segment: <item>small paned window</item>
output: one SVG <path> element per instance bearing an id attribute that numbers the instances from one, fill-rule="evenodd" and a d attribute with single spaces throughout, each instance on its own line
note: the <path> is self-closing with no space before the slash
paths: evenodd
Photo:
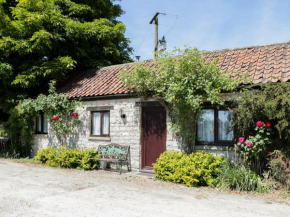
<path id="1" fill-rule="evenodd" d="M 91 114 L 92 119 L 91 122 L 92 122 L 91 126 L 91 135 L 94 136 L 98 136 L 109 137 L 110 129 L 110 115 L 109 111 L 99 111 L 97 112 L 92 112 L 92 116 Z"/>
<path id="2" fill-rule="evenodd" d="M 199 141 L 210 142 L 214 142 L 214 110 L 212 109 L 204 109 L 202 112 L 202 114 L 199 121 L 198 122 L 198 137 Z"/>
<path id="3" fill-rule="evenodd" d="M 232 112 L 233 111 L 225 110 L 219 110 L 218 113 L 218 141 L 231 141 L 233 138 L 233 130 L 228 130 L 231 128 L 233 115 Z"/>
<path id="4" fill-rule="evenodd" d="M 39 134 L 47 134 L 48 132 L 48 121 L 46 116 L 44 115 L 46 114 L 40 114 L 36 119 L 36 133 Z"/>
<path id="5" fill-rule="evenodd" d="M 231 110 L 219 109 L 203 109 L 200 117 L 198 121 L 197 130 L 197 137 L 198 143 L 204 143 L 223 144 L 230 143 L 233 139 L 233 130 L 231 129 L 232 125 L 233 114 Z"/>

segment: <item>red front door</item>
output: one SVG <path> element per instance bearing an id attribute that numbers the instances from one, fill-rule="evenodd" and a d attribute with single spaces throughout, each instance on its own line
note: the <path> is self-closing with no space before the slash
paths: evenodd
<path id="1" fill-rule="evenodd" d="M 142 166 L 142 170 L 152 170 L 152 164 L 156 162 L 157 158 L 166 150 L 166 110 L 162 107 L 152 107 L 148 108 L 143 106 L 142 113 Z"/>

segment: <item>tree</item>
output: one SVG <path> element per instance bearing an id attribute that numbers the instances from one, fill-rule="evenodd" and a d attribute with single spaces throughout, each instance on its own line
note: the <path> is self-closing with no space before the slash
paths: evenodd
<path id="1" fill-rule="evenodd" d="M 200 110 L 202 109 L 204 102 L 209 102 L 218 105 L 222 105 L 223 101 L 220 97 L 221 91 L 233 91 L 243 78 L 239 79 L 230 79 L 230 76 L 226 74 L 221 74 L 216 60 L 210 63 L 207 63 L 201 52 L 196 49 L 191 49 L 187 48 L 184 50 L 177 49 L 171 54 L 165 54 L 156 60 L 155 67 L 147 68 L 141 65 L 137 65 L 131 72 L 125 71 L 119 75 L 128 88 L 132 88 L 137 93 L 144 99 L 151 98 L 155 98 L 165 106 L 169 112 L 172 122 L 173 129 L 182 137 L 184 147 L 182 148 L 187 152 L 192 152 L 196 131 L 196 126 Z"/>
<path id="2" fill-rule="evenodd" d="M 41 92 L 47 90 L 49 81 L 53 79 L 61 81 L 75 72 L 82 72 L 86 69 L 127 62 L 131 60 L 129 54 L 132 50 L 129 46 L 129 41 L 124 35 L 125 29 L 125 25 L 116 20 L 123 12 L 119 5 L 115 4 L 110 0 L 16 0 L 0 0 L 0 107 L 6 112 L 17 104 L 19 100 L 31 97 L 35 97 Z"/>

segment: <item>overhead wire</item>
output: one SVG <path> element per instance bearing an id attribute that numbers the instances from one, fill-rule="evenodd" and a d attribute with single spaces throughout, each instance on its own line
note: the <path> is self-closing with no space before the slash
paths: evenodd
<path id="1" fill-rule="evenodd" d="M 176 17 L 175 18 L 175 20 L 173 25 L 162 25 L 165 26 L 170 26 L 170 28 L 166 33 L 164 36 L 167 36 L 172 30 L 175 26 L 177 22 L 179 15 L 176 15 L 164 13 L 158 13 L 165 16 L 167 15 Z M 138 53 L 144 42 L 148 36 L 149 35 L 151 26 L 148 29 L 147 33 L 144 37 L 135 53 L 133 58 L 136 58 L 136 56 Z"/>
<path id="2" fill-rule="evenodd" d="M 142 41 L 139 46 L 134 55 L 134 59 L 135 58 L 138 52 L 143 44 L 145 40 L 148 36 L 150 32 L 151 27 L 150 25 L 147 31 L 147 33 L 144 37 Z"/>
<path id="3" fill-rule="evenodd" d="M 167 36 L 175 26 L 177 22 L 178 16 L 179 15 L 175 15 L 175 22 L 174 23 L 169 30 L 164 36 Z"/>

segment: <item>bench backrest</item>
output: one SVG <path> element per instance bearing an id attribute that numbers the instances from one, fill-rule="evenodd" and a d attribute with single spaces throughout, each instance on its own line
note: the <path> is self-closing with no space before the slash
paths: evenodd
<path id="1" fill-rule="evenodd" d="M 129 152 L 130 146 L 121 145 L 114 143 L 110 143 L 112 144 L 104 145 L 99 145 L 98 149 L 98 153 L 104 155 L 118 155 L 124 160 L 126 160 Z"/>

